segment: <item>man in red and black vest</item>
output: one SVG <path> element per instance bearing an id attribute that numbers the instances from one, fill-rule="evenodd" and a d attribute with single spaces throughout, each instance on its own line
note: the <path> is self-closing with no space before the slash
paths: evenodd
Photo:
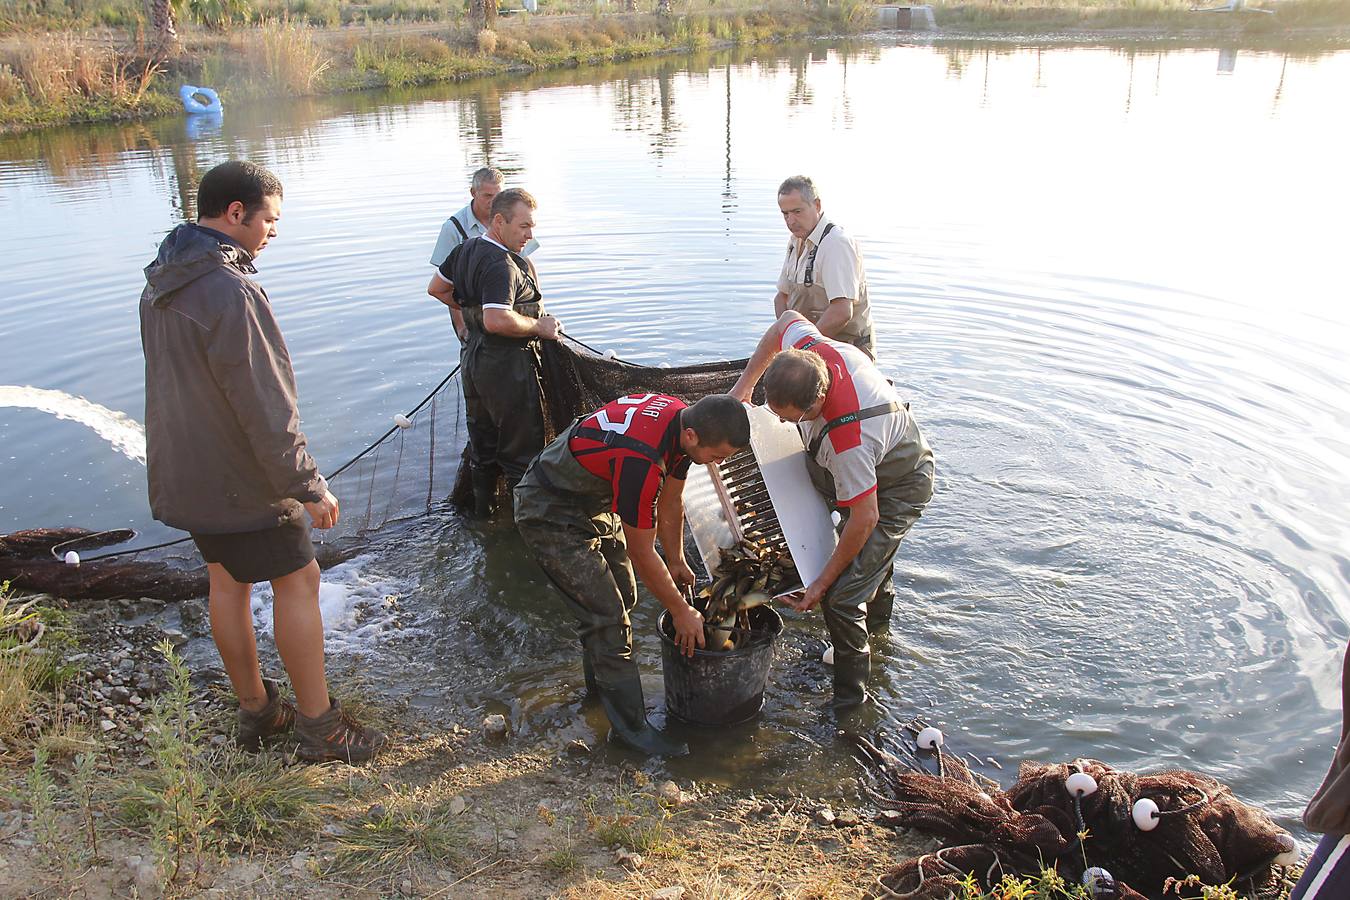
<path id="1" fill-rule="evenodd" d="M 683 597 L 696 578 L 683 557 L 683 489 L 689 465 L 721 462 L 750 444 L 748 415 L 740 402 L 726 395 L 709 395 L 691 406 L 672 396 L 648 393 L 619 398 L 573 424 L 534 459 L 515 491 L 515 520 L 523 538 L 576 617 L 583 650 L 583 667 L 588 691 L 600 698 L 611 725 L 611 738 L 647 754 L 669 756 L 687 754 L 687 748 L 648 723 L 628 616 L 637 600 L 634 570 L 670 614 L 681 650 L 689 655 L 704 644 L 702 616 Z M 664 560 L 655 549 L 659 536 Z"/>
<path id="2" fill-rule="evenodd" d="M 841 709 L 859 705 L 867 699 L 865 686 L 870 670 L 869 632 L 888 627 L 894 599 L 892 580 L 894 558 L 901 542 L 933 496 L 934 456 L 908 407 L 862 349 L 826 337 L 804 315 L 791 311 L 784 313 L 764 335 L 731 395 L 747 402 L 762 376 L 768 408 L 785 421 L 797 423 L 807 451 L 807 467 L 816 488 L 845 519 L 837 546 L 822 572 L 791 605 L 803 612 L 821 604 L 834 648 L 834 707 Z"/>

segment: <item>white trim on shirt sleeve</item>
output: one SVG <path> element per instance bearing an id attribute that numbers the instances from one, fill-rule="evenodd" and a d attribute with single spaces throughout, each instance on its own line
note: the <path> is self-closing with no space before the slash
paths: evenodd
<path id="1" fill-rule="evenodd" d="M 508 311 L 512 311 L 513 307 L 509 304 L 489 303 L 481 304 L 481 309 L 499 309 Z"/>
<path id="2" fill-rule="evenodd" d="M 444 277 L 439 270 L 438 266 L 434 272 L 434 277 L 442 282 L 446 284 L 453 284 L 450 280 Z"/>

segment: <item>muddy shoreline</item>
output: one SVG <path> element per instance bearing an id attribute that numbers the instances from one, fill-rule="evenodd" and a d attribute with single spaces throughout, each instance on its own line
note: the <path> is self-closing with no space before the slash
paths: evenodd
<path id="1" fill-rule="evenodd" d="M 877 825 L 859 790 L 821 798 L 794 793 L 785 777 L 782 792 L 745 791 L 670 777 L 662 765 L 576 739 L 562 745 L 557 735 L 492 735 L 479 708 L 440 709 L 434 716 L 365 695 L 358 672 L 333 666 L 334 693 L 389 731 L 394 748 L 366 767 L 297 765 L 283 743 L 247 763 L 312 780 L 309 809 L 263 834 L 217 846 L 172 877 L 152 829 L 128 821 L 118 799 L 127 783 L 152 776 L 162 752 L 155 749 L 149 707 L 172 693 L 173 674 L 160 649 L 203 638 L 208 629 L 203 601 L 188 601 L 171 610 L 155 600 L 81 601 L 40 600 L 59 613 L 61 639 L 47 649 L 70 673 L 56 693 L 44 693 L 25 724 L 25 737 L 0 750 L 0 896 L 140 897 L 167 896 L 326 897 L 341 892 L 355 896 L 478 897 L 697 897 L 701 896 L 858 897 L 896 862 L 935 846 L 931 840 Z M 202 723 L 199 752 L 220 764 L 232 754 L 233 698 L 219 668 L 204 664 L 191 671 L 191 717 Z M 47 769 L 57 785 L 53 809 L 34 802 L 33 748 L 48 750 Z M 85 805 L 76 789 L 79 754 L 94 754 L 102 789 Z M 440 839 L 416 833 L 435 822 Z M 53 854 L 52 837 L 69 852 Z"/>

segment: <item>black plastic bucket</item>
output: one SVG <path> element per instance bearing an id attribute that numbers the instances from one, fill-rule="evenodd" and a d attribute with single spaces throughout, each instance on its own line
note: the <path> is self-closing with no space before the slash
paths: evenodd
<path id="1" fill-rule="evenodd" d="M 745 646 L 728 651 L 695 650 L 693 658 L 683 655 L 673 639 L 673 630 L 668 612 L 662 613 L 659 623 L 663 655 L 663 668 L 667 713 L 682 721 L 693 725 L 718 726 L 736 724 L 753 718 L 762 708 L 775 643 L 784 626 L 781 616 L 767 605 L 749 610 L 748 615 L 753 636 Z"/>

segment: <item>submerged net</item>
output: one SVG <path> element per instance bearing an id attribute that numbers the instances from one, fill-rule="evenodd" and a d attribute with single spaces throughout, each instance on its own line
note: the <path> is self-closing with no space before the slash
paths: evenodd
<path id="1" fill-rule="evenodd" d="M 314 533 L 317 557 L 324 568 L 360 553 L 384 528 L 442 510 L 447 502 L 472 503 L 464 462 L 468 442 L 458 367 L 412 409 L 395 417 L 369 446 L 327 477 L 341 505 L 341 518 L 335 529 Z M 127 529 L 94 532 L 82 529 L 39 529 L 0 537 L 0 580 L 10 580 L 15 587 L 73 598 L 151 597 L 173 601 L 206 594 L 205 567 L 188 537 L 149 546 L 110 548 L 135 536 Z M 644 366 L 600 354 L 570 337 L 567 341 L 541 341 L 540 388 L 550 440 L 579 416 L 625 394 L 648 392 L 666 393 L 691 403 L 704 395 L 728 391 L 744 368 L 746 360 L 714 362 L 674 368 Z M 80 566 L 66 566 L 61 557 L 71 549 L 83 556 Z"/>

